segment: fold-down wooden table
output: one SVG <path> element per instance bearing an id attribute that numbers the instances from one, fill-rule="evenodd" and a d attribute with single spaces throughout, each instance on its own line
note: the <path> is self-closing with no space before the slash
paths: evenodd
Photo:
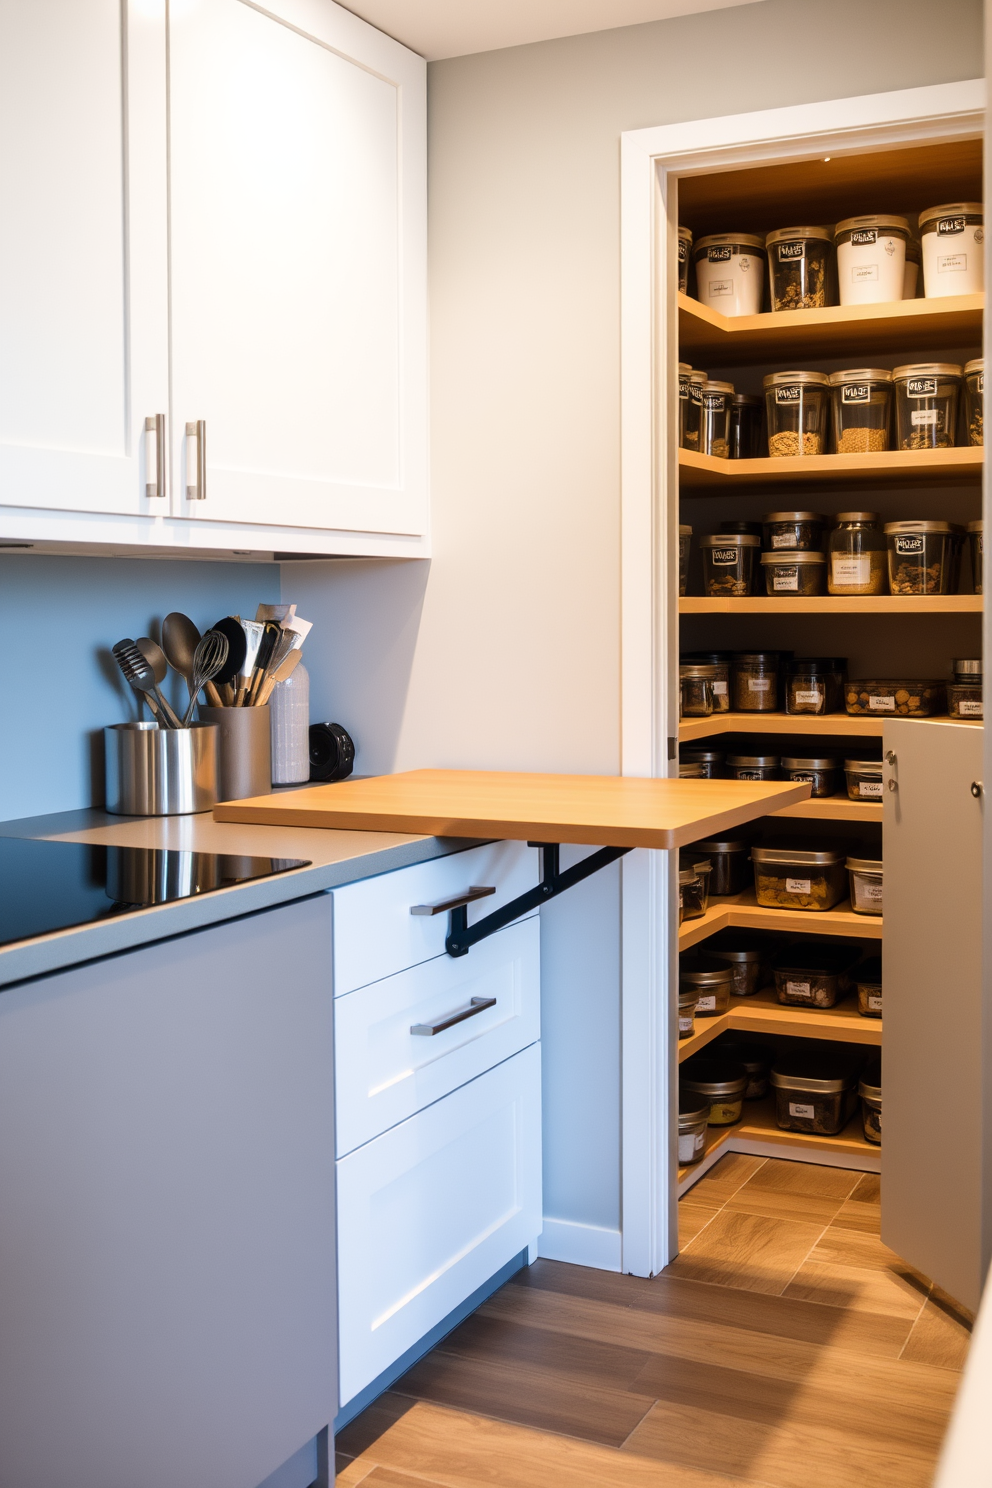
<path id="1" fill-rule="evenodd" d="M 426 912 L 451 912 L 448 954 L 461 955 L 478 941 L 635 848 L 673 849 L 742 824 L 809 797 L 810 785 L 785 782 L 694 780 L 437 770 L 420 770 L 223 803 L 213 809 L 218 821 L 356 830 L 396 831 L 437 836 L 530 841 L 543 848 L 543 878 L 535 889 L 468 928 L 466 904 L 482 893 L 422 908 Z M 558 872 L 559 844 L 605 845 L 572 868 Z"/>

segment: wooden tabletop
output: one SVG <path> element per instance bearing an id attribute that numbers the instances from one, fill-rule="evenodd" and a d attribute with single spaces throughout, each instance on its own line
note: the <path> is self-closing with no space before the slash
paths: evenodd
<path id="1" fill-rule="evenodd" d="M 304 827 L 416 833 L 444 837 L 465 837 L 669 849 L 698 840 L 808 798 L 810 785 L 787 782 L 753 782 L 438 770 L 417 771 L 343 782 L 216 805 L 213 816 L 219 821 Z"/>

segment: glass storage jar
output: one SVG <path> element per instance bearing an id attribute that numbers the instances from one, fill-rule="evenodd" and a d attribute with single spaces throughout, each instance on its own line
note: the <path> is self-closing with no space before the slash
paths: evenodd
<path id="1" fill-rule="evenodd" d="M 688 283 L 693 237 L 692 233 L 687 227 L 678 226 L 678 291 L 683 294 L 688 294 Z"/>
<path id="2" fill-rule="evenodd" d="M 751 712 L 770 712 L 778 710 L 780 663 L 780 653 L 774 652 L 757 653 L 739 653 L 731 663 L 731 692 L 734 711 Z"/>
<path id="3" fill-rule="evenodd" d="M 852 800 L 879 801 L 883 799 L 883 769 L 881 760 L 867 760 L 845 759 L 844 764 L 848 798 Z"/>
<path id="4" fill-rule="evenodd" d="M 713 695 L 714 713 L 727 712 L 730 708 L 729 676 L 730 670 L 730 652 L 700 652 L 682 653 L 681 660 L 682 664 L 710 665 L 713 669 L 713 681 L 712 685 Z"/>
<path id="5" fill-rule="evenodd" d="M 680 989 L 678 996 L 678 1035 L 680 1040 L 692 1036 L 694 1032 L 694 1017 L 697 1000 L 697 994 L 695 990 L 687 989 Z"/>
<path id="6" fill-rule="evenodd" d="M 729 458 L 730 451 L 729 438 L 731 405 L 735 390 L 732 383 L 706 380 L 701 387 L 700 453 L 720 458 Z"/>
<path id="7" fill-rule="evenodd" d="M 845 703 L 847 714 L 857 716 L 889 713 L 898 716 L 931 716 L 945 711 L 946 684 L 936 679 L 851 679 L 845 685 Z"/>
<path id="8" fill-rule="evenodd" d="M 947 695 L 949 716 L 961 719 L 981 720 L 983 716 L 983 664 L 981 659 L 954 659 L 954 681 L 948 687 Z"/>
<path id="9" fill-rule="evenodd" d="M 780 550 L 814 552 L 821 552 L 824 545 L 824 534 L 828 518 L 824 514 L 808 511 L 781 511 L 766 513 L 762 522 L 764 545 L 767 550 L 774 551 Z"/>
<path id="10" fill-rule="evenodd" d="M 769 596 L 780 595 L 815 596 L 825 593 L 826 559 L 822 552 L 780 550 L 761 554 L 761 563 L 765 581 L 766 591 Z"/>
<path id="11" fill-rule="evenodd" d="M 760 549 L 760 538 L 749 534 L 718 533 L 701 537 L 699 544 L 703 561 L 704 590 L 709 597 L 744 597 L 752 592 L 755 558 Z"/>
<path id="12" fill-rule="evenodd" d="M 919 219 L 921 238 L 925 297 L 931 298 L 982 292 L 984 288 L 984 209 L 982 203 L 959 202 L 934 207 L 921 212 Z"/>
<path id="13" fill-rule="evenodd" d="M 811 797 L 815 799 L 833 796 L 840 787 L 841 773 L 837 758 L 824 756 L 794 757 L 782 757 L 781 764 L 784 778 L 796 782 L 808 782 L 812 786 Z"/>
<path id="14" fill-rule="evenodd" d="M 748 860 L 749 844 L 743 837 L 729 836 L 704 841 L 692 845 L 690 851 L 708 859 L 712 867 L 709 887 L 712 896 L 724 896 L 736 894 L 746 887 L 749 880 Z"/>
<path id="15" fill-rule="evenodd" d="M 680 763 L 679 768 L 679 779 L 700 779 L 707 778 L 703 766 L 696 764 L 686 764 Z"/>
<path id="16" fill-rule="evenodd" d="M 695 268 L 697 298 L 703 303 L 727 316 L 760 314 L 762 308 L 766 255 L 763 238 L 752 234 L 731 232 L 704 236 L 694 244 L 691 257 Z"/>
<path id="17" fill-rule="evenodd" d="M 691 547 L 692 529 L 691 525 L 679 524 L 679 596 L 684 597 L 687 592 L 688 573 Z"/>
<path id="18" fill-rule="evenodd" d="M 705 1141 L 711 1102 L 691 1092 L 680 1090 L 678 1124 L 678 1162 L 680 1166 L 688 1166 L 701 1160 L 705 1153 Z"/>
<path id="19" fill-rule="evenodd" d="M 732 400 L 729 431 L 730 458 L 756 458 L 762 453 L 760 441 L 763 406 L 760 396 L 735 392 Z"/>
<path id="20" fill-rule="evenodd" d="M 974 446 L 983 446 L 984 365 L 984 358 L 978 358 L 967 362 L 964 367 L 965 405 L 965 413 L 969 445 Z"/>
<path id="21" fill-rule="evenodd" d="M 705 373 L 695 373 L 688 363 L 679 363 L 678 373 L 679 383 L 679 443 L 681 447 L 698 451 L 699 447 L 701 408 L 701 387 L 706 378 Z"/>
<path id="22" fill-rule="evenodd" d="M 679 991 L 692 989 L 697 995 L 696 1017 L 716 1017 L 728 1011 L 732 980 L 732 971 L 725 963 L 704 955 L 686 954 L 680 958 L 679 979 Z"/>
<path id="23" fill-rule="evenodd" d="M 707 1123 L 712 1126 L 726 1126 L 741 1120 L 743 1098 L 749 1082 L 746 1069 L 731 1062 L 697 1056 L 687 1060 L 679 1071 L 679 1091 L 707 1098 L 711 1104 Z"/>
<path id="24" fill-rule="evenodd" d="M 883 865 L 881 857 L 872 855 L 869 849 L 864 849 L 862 855 L 847 857 L 846 864 L 849 878 L 851 907 L 855 913 L 880 916 L 883 912 Z"/>
<path id="25" fill-rule="evenodd" d="M 768 425 L 768 452 L 770 457 L 786 457 L 820 455 L 826 451 L 829 380 L 826 374 L 815 372 L 784 371 L 770 374 L 763 379 Z"/>
<path id="26" fill-rule="evenodd" d="M 960 529 L 945 521 L 916 521 L 886 522 L 884 530 L 888 545 L 889 587 L 892 595 L 940 595 L 956 592 L 956 558 L 960 544 Z"/>
<path id="27" fill-rule="evenodd" d="M 966 524 L 969 543 L 972 569 L 972 581 L 974 593 L 979 594 L 983 593 L 983 521 L 979 519 Z"/>
<path id="28" fill-rule="evenodd" d="M 703 777 L 713 779 L 722 777 L 725 756 L 724 752 L 698 748 L 681 747 L 680 752 L 680 766 L 690 766 L 701 769 Z"/>
<path id="29" fill-rule="evenodd" d="M 828 303 L 830 269 L 833 250 L 830 230 L 820 227 L 783 228 L 769 233 L 765 240 L 768 256 L 771 290 L 772 310 L 776 312 L 825 307 Z"/>
<path id="30" fill-rule="evenodd" d="M 859 368 L 834 372 L 829 376 L 836 452 L 840 454 L 860 454 L 889 450 L 889 445 L 893 391 L 891 370 L 876 368 Z"/>
<path id="31" fill-rule="evenodd" d="M 939 363 L 904 364 L 895 368 L 893 374 L 895 392 L 897 447 L 905 451 L 955 446 L 962 368 L 959 364 Z"/>
<path id="32" fill-rule="evenodd" d="M 691 861 L 680 857 L 679 883 L 680 887 L 680 900 L 683 921 L 702 917 L 707 910 L 709 898 L 709 880 L 712 870 L 712 864 L 707 860 Z"/>
<path id="33" fill-rule="evenodd" d="M 732 929 L 721 933 L 707 943 L 707 954 L 728 964 L 733 972 L 731 995 L 740 997 L 755 995 L 768 980 L 768 949 L 767 940 L 759 934 L 738 929 Z"/>
<path id="34" fill-rule="evenodd" d="M 791 842 L 780 844 L 769 843 L 752 849 L 757 905 L 770 908 L 810 912 L 829 910 L 846 897 L 848 891 L 844 852 L 833 848 L 802 848 Z"/>
<path id="35" fill-rule="evenodd" d="M 844 1129 L 857 1107 L 857 1074 L 848 1057 L 841 1053 L 822 1054 L 814 1051 L 798 1050 L 778 1058 L 770 1074 L 770 1081 L 776 1097 L 776 1122 L 781 1129 L 820 1135 L 837 1135 Z"/>
<path id="36" fill-rule="evenodd" d="M 843 705 L 843 670 L 838 664 L 838 658 L 793 658 L 785 666 L 785 710 L 787 714 L 800 715 L 805 714 L 820 715 L 839 711 Z"/>
<path id="37" fill-rule="evenodd" d="M 841 305 L 884 303 L 903 299 L 906 246 L 911 235 L 908 219 L 893 214 L 869 214 L 842 220 L 836 225 L 834 240 L 836 248 L 839 297 Z"/>
<path id="38" fill-rule="evenodd" d="M 727 759 L 727 771 L 729 778 L 739 780 L 762 781 L 777 780 L 781 778 L 781 762 L 779 756 L 760 754 L 752 755 L 730 755 Z"/>
<path id="39" fill-rule="evenodd" d="M 914 299 L 918 296 L 920 288 L 920 273 L 922 257 L 921 243 L 915 237 L 911 236 L 906 241 L 906 257 L 904 274 L 903 299 L 908 300 Z"/>
<path id="40" fill-rule="evenodd" d="M 829 537 L 827 585 L 831 595 L 865 595 L 884 594 L 888 592 L 888 546 L 884 533 L 878 529 L 879 515 L 873 512 L 840 512 L 835 519 L 836 524 Z"/>
<path id="41" fill-rule="evenodd" d="M 859 1015 L 876 1018 L 882 1017 L 882 961 L 880 955 L 867 959 L 854 969 L 853 977 L 857 990 Z"/>
<path id="42" fill-rule="evenodd" d="M 680 717 L 709 717 L 713 714 L 712 669 L 704 666 L 682 664 L 679 669 L 680 685 Z"/>
<path id="43" fill-rule="evenodd" d="M 858 954 L 845 945 L 825 944 L 803 937 L 800 942 L 781 948 L 772 958 L 771 966 L 779 1004 L 824 1009 L 833 1007 L 847 995 L 851 987 L 850 972 Z"/>
<path id="44" fill-rule="evenodd" d="M 862 1073 L 858 1088 L 861 1099 L 864 1136 L 866 1140 L 875 1144 L 881 1144 L 882 1097 L 881 1082 L 881 1061 L 878 1059 L 871 1062 Z"/>
<path id="45" fill-rule="evenodd" d="M 775 1049 L 773 1045 L 746 1036 L 731 1034 L 707 1049 L 707 1056 L 714 1061 L 730 1063 L 743 1068 L 749 1079 L 744 1094 L 744 1101 L 761 1099 L 768 1094 L 768 1080 L 771 1067 L 775 1060 Z"/>

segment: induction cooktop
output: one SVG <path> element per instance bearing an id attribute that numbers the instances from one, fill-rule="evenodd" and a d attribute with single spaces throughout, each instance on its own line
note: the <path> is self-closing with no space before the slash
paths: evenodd
<path id="1" fill-rule="evenodd" d="M 108 846 L 21 838 L 0 838 L 0 946 L 95 922 L 308 866 L 310 861 L 150 848 Z"/>

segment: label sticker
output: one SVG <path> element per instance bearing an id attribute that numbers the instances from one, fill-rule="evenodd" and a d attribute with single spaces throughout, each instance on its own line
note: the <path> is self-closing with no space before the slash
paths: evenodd
<path id="1" fill-rule="evenodd" d="M 964 231 L 966 223 L 965 216 L 938 218 L 937 229 L 939 236 L 957 235 Z"/>
<path id="2" fill-rule="evenodd" d="M 938 409 L 913 409 L 911 413 L 911 425 L 915 427 L 928 427 L 939 428 L 941 424 L 941 415 Z"/>
<path id="3" fill-rule="evenodd" d="M 795 771 L 791 771 L 790 776 L 791 780 L 796 783 L 806 783 L 815 784 L 815 776 L 809 772 Z"/>
<path id="4" fill-rule="evenodd" d="M 832 582 L 838 586 L 865 586 L 869 584 L 871 575 L 870 559 L 868 555 L 859 555 L 851 556 L 832 554 Z"/>
<path id="5" fill-rule="evenodd" d="M 805 257 L 806 245 L 805 240 L 795 242 L 781 242 L 777 245 L 779 262 L 801 260 Z"/>
<path id="6" fill-rule="evenodd" d="M 752 780 L 756 781 L 761 779 L 760 771 L 740 768 L 736 772 L 738 780 Z"/>
<path id="7" fill-rule="evenodd" d="M 680 1015 L 678 1025 L 680 1034 L 691 1034 L 693 1027 L 693 1018 L 691 1015 L 686 1017 Z"/>
<path id="8" fill-rule="evenodd" d="M 707 410 L 717 412 L 723 412 L 726 407 L 726 395 L 722 394 L 706 393 L 703 396 L 703 405 Z"/>
<path id="9" fill-rule="evenodd" d="M 761 693 L 770 692 L 772 685 L 772 679 L 769 677 L 758 677 L 749 679 L 747 683 L 748 689 L 755 692 Z"/>
<path id="10" fill-rule="evenodd" d="M 875 1011 L 882 1011 L 882 994 L 868 994 L 867 999 L 867 1005 L 870 1010 Z"/>
<path id="11" fill-rule="evenodd" d="M 811 891 L 811 879 L 806 879 L 790 878 L 786 877 L 786 892 L 791 894 L 804 895 L 810 895 Z"/>
<path id="12" fill-rule="evenodd" d="M 981 700 L 961 700 L 958 705 L 958 711 L 960 716 L 969 717 L 982 717 L 983 709 L 983 704 Z"/>
<path id="13" fill-rule="evenodd" d="M 879 280 L 878 264 L 855 264 L 851 270 L 851 279 L 853 283 L 871 282 Z"/>
<path id="14" fill-rule="evenodd" d="M 701 405 L 702 399 L 701 388 L 699 384 L 690 380 L 689 389 L 689 396 L 691 401 Z"/>
<path id="15" fill-rule="evenodd" d="M 680 237 L 678 244 L 678 260 L 679 264 L 684 264 L 688 261 L 689 251 L 689 243 Z"/>
<path id="16" fill-rule="evenodd" d="M 894 536 L 894 546 L 896 554 L 900 556 L 923 555 L 924 551 L 924 538 L 920 536 Z"/>
<path id="17" fill-rule="evenodd" d="M 867 903 L 881 904 L 883 895 L 883 884 L 871 881 L 865 881 L 860 884 L 860 897 Z"/>
<path id="18" fill-rule="evenodd" d="M 799 587 L 798 565 L 776 565 L 773 574 L 773 592 L 797 592 Z"/>
<path id="19" fill-rule="evenodd" d="M 773 534 L 771 545 L 773 549 L 790 549 L 794 544 L 794 536 L 791 534 Z"/>
<path id="20" fill-rule="evenodd" d="M 812 1104 L 799 1103 L 789 1102 L 789 1115 L 796 1118 L 810 1120 L 814 1119 L 815 1109 Z"/>
<path id="21" fill-rule="evenodd" d="M 894 696 L 889 696 L 869 695 L 868 703 L 870 711 L 895 711 L 895 700 Z"/>
<path id="22" fill-rule="evenodd" d="M 906 384 L 906 396 L 914 398 L 919 398 L 937 395 L 937 379 L 933 377 L 916 377 L 907 379 Z"/>
<path id="23" fill-rule="evenodd" d="M 795 694 L 796 700 L 799 705 L 817 705 L 826 699 L 824 690 L 814 689 L 812 690 L 797 690 Z"/>
<path id="24" fill-rule="evenodd" d="M 679 399 L 688 399 L 690 384 L 688 376 L 679 376 Z"/>
<path id="25" fill-rule="evenodd" d="M 737 547 L 729 547 L 727 548 L 715 548 L 711 550 L 711 561 L 714 566 L 732 566 L 737 564 L 739 555 Z"/>
<path id="26" fill-rule="evenodd" d="M 711 263 L 730 262 L 733 250 L 732 245 L 728 245 L 710 246 L 707 250 L 707 261 Z"/>
<path id="27" fill-rule="evenodd" d="M 851 231 L 850 242 L 852 246 L 863 246 L 876 243 L 878 234 L 877 229 L 871 228 L 862 228 Z"/>
<path id="28" fill-rule="evenodd" d="M 842 404 L 862 404 L 870 401 L 870 389 L 868 384 L 851 384 L 842 385 Z"/>
<path id="29" fill-rule="evenodd" d="M 731 296 L 734 292 L 734 281 L 730 279 L 711 281 L 708 288 L 708 293 L 710 297 L 718 297 Z"/>
<path id="30" fill-rule="evenodd" d="M 714 696 L 725 696 L 728 692 L 728 684 L 726 680 L 715 680 L 712 684 L 712 691 Z"/>
<path id="31" fill-rule="evenodd" d="M 796 982 L 788 980 L 786 984 L 786 991 L 788 996 L 807 1000 L 812 998 L 811 986 L 809 982 Z"/>
<path id="32" fill-rule="evenodd" d="M 881 780 L 861 780 L 859 784 L 859 798 L 864 799 L 881 799 L 883 796 L 883 784 Z"/>
<path id="33" fill-rule="evenodd" d="M 703 996 L 699 998 L 697 1003 L 696 1012 L 716 1012 L 716 997 L 714 993 L 713 995 Z"/>
<path id="34" fill-rule="evenodd" d="M 937 274 L 963 272 L 967 272 L 968 264 L 968 256 L 964 253 L 949 255 L 938 255 L 937 264 Z"/>
<path id="35" fill-rule="evenodd" d="M 799 385 L 788 385 L 784 386 L 777 386 L 775 390 L 775 400 L 777 404 L 791 404 L 800 403 L 802 395 L 802 387 Z"/>

